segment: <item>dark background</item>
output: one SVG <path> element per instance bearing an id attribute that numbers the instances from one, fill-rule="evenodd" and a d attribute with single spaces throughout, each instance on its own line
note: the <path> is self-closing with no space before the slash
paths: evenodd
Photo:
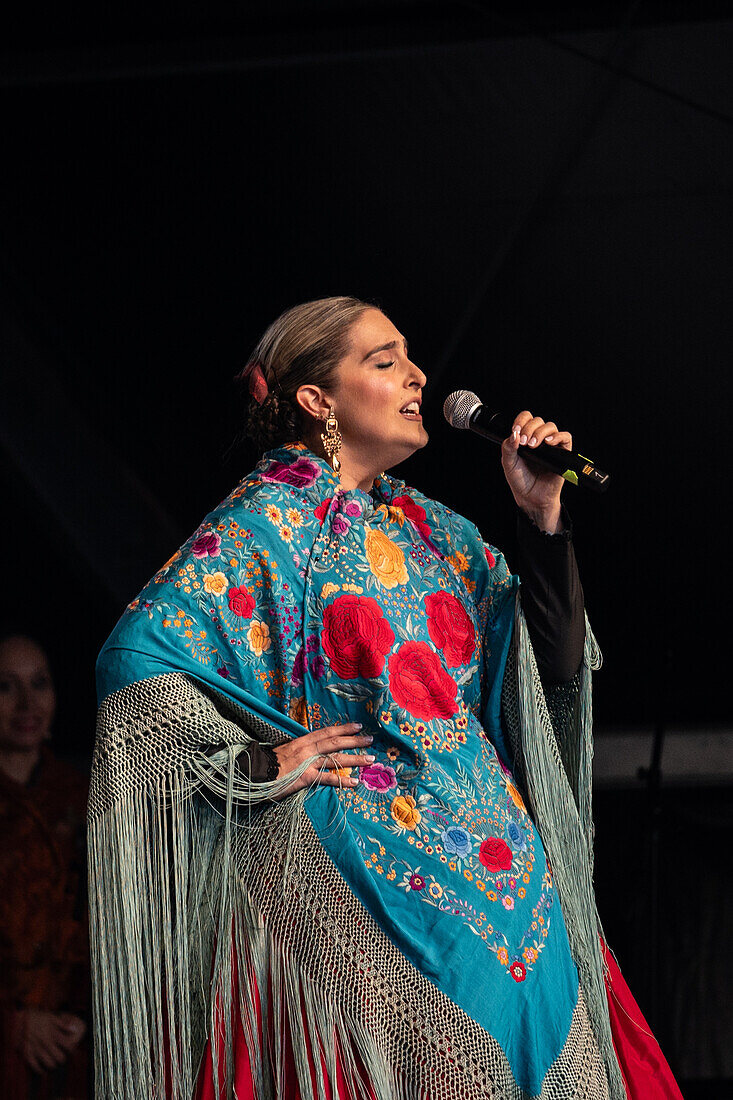
<path id="1" fill-rule="evenodd" d="M 284 308 L 308 298 L 347 293 L 378 301 L 406 335 L 429 380 L 425 416 L 431 444 L 402 468 L 401 475 L 470 517 L 512 559 L 514 516 L 494 447 L 447 428 L 440 415 L 443 397 L 454 388 L 467 387 L 509 414 L 526 407 L 573 430 L 577 448 L 613 475 L 605 498 L 567 489 L 588 608 L 607 663 L 595 682 L 599 731 L 669 724 L 692 730 L 729 725 L 728 537 L 733 153 L 733 25 L 723 4 L 533 4 L 309 2 L 253 8 L 229 5 L 18 12 L 3 27 L 0 99 L 4 167 L 0 184 L 1 457 L 3 615 L 40 634 L 50 646 L 60 685 L 63 734 L 69 750 L 85 755 L 93 739 L 93 658 L 126 603 L 257 457 L 229 450 L 241 414 L 232 381 L 263 328 Z M 671 1030 L 672 1054 L 690 1077 L 732 1075 L 730 1044 L 720 1039 L 705 1061 L 681 1050 L 684 1017 Z M 621 805 L 601 799 L 599 826 L 600 893 L 618 901 L 612 823 Z M 612 919 L 633 960 L 646 918 L 624 901 Z M 689 932 L 670 939 L 669 953 L 689 949 L 700 927 L 691 915 Z M 676 889 L 661 922 L 679 921 Z M 714 935 L 727 940 L 730 898 Z"/>

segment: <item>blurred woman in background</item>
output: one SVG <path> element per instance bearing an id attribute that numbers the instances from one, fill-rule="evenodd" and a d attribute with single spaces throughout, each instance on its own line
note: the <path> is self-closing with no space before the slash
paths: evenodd
<path id="1" fill-rule="evenodd" d="M 37 642 L 21 633 L 6 632 L 0 635 L 0 1021 L 2 1048 L 0 1056 L 0 1095 L 17 1100 L 80 1100 L 87 1095 L 85 1044 L 88 973 L 84 875 L 84 832 L 87 784 L 81 774 L 55 756 L 49 744 L 56 707 L 56 695 L 46 653 Z"/>

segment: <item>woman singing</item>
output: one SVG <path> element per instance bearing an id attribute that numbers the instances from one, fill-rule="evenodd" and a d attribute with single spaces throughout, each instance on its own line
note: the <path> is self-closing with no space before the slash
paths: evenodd
<path id="1" fill-rule="evenodd" d="M 379 309 L 351 298 L 330 298 L 291 308 L 266 331 L 244 373 L 249 397 L 247 432 L 267 453 L 131 603 L 102 651 L 98 666 L 100 713 L 90 815 L 98 1096 L 121 1097 L 419 1100 L 523 1098 L 679 1097 L 675 1084 L 633 1001 L 623 1001 L 640 1063 L 621 1050 L 604 981 L 615 967 L 599 935 L 592 885 L 589 675 L 598 655 L 586 625 L 570 534 L 560 503 L 562 478 L 527 465 L 517 454 L 521 443 L 571 447 L 570 434 L 524 410 L 501 451 L 505 476 L 518 506 L 521 582 L 470 522 L 387 473 L 429 440 L 420 415 L 426 376 L 410 359 L 404 336 Z"/>

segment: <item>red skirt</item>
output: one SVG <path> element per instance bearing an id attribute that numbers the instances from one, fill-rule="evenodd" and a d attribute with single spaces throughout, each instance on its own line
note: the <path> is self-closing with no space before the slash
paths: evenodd
<path id="1" fill-rule="evenodd" d="M 606 986 L 614 1047 L 624 1079 L 628 1100 L 684 1100 L 661 1050 L 628 987 L 612 954 L 602 941 L 602 949 L 607 968 Z M 326 1083 L 326 1100 L 354 1100 L 365 1096 L 372 1100 L 378 1100 L 368 1080 L 368 1073 L 355 1052 L 351 1051 L 348 1059 L 343 1058 L 342 1037 L 333 1036 L 336 1059 L 336 1081 L 334 1090 L 326 1078 L 326 1060 L 319 1040 L 313 1043 L 308 1035 L 305 1014 L 301 1008 L 300 1026 L 305 1034 L 311 1080 L 315 1092 L 317 1059 Z M 233 1053 L 233 1085 L 237 1100 L 256 1100 L 250 1058 L 238 1005 L 238 989 L 234 988 Z M 282 1034 L 277 1039 L 282 1045 L 283 1082 L 277 1100 L 301 1100 L 293 1053 L 289 1020 L 282 1020 Z M 215 1100 L 214 1069 L 211 1040 L 208 1040 L 198 1077 L 195 1100 Z M 220 1089 L 224 1084 L 224 1068 L 219 1068 Z M 255 993 L 259 1024 L 259 994 L 255 986 Z M 220 1022 L 220 1047 L 223 1042 L 223 1018 Z M 277 1037 L 272 1033 L 268 1038 L 273 1045 Z"/>
<path id="2" fill-rule="evenodd" d="M 601 941 L 603 955 L 606 965 L 606 987 L 614 1048 L 623 1076 L 629 1100 L 683 1100 L 682 1095 L 664 1056 L 624 979 L 612 953 L 608 949 L 605 943 Z"/>

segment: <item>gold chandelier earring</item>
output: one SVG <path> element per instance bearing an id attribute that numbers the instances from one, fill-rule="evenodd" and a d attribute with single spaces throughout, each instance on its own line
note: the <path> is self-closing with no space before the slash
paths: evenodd
<path id="1" fill-rule="evenodd" d="M 338 421 L 334 412 L 333 407 L 329 406 L 329 412 L 327 417 L 325 417 L 325 431 L 320 435 L 322 440 L 325 452 L 333 469 L 336 474 L 340 473 L 341 465 L 338 455 L 342 445 L 342 437 L 339 431 Z"/>

